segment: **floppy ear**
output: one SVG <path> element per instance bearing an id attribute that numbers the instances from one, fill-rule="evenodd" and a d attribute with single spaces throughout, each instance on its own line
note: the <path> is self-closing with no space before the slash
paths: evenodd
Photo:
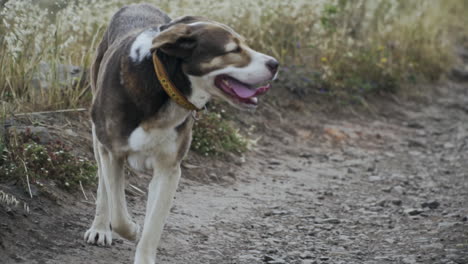
<path id="1" fill-rule="evenodd" d="M 158 49 L 167 54 L 173 56 L 181 58 L 185 58 L 191 55 L 193 50 L 196 46 L 197 42 L 191 31 L 191 29 L 188 25 L 184 24 L 177 24 L 170 27 L 162 32 L 157 36 L 153 39 L 152 43 L 151 52 L 154 52 Z"/>

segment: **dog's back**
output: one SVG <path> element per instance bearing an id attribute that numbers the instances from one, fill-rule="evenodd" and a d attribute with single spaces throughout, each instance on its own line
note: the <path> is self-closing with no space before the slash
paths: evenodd
<path id="1" fill-rule="evenodd" d="M 159 9 L 151 5 L 147 4 L 133 4 L 124 7 L 117 12 L 112 18 L 107 32 L 107 40 L 109 45 L 120 39 L 124 37 L 128 34 L 132 32 L 141 30 L 148 27 L 148 25 L 159 25 L 167 23 L 171 20 L 168 16 Z"/>
<path id="2" fill-rule="evenodd" d="M 168 23 L 171 19 L 161 10 L 149 4 L 132 4 L 123 7 L 112 17 L 108 27 L 98 48 L 94 62 L 91 71 L 91 78 L 92 90 L 96 92 L 96 86 L 100 65 L 105 53 L 111 45 L 120 43 L 118 42 L 132 34 L 136 34 L 150 25 L 160 25 Z"/>

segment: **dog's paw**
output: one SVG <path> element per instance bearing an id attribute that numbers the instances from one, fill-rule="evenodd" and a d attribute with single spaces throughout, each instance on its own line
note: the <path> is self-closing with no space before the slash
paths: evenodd
<path id="1" fill-rule="evenodd" d="M 113 225 L 113 231 L 120 235 L 121 237 L 131 241 L 137 241 L 140 237 L 141 229 L 140 225 L 137 224 L 133 222 L 129 222 L 128 224 L 122 226 L 118 226 L 114 227 Z"/>
<path id="2" fill-rule="evenodd" d="M 95 244 L 101 246 L 110 246 L 112 243 L 112 231 L 109 229 L 111 228 L 103 229 L 91 227 L 90 229 L 85 232 L 84 238 L 85 242 L 89 243 L 90 244 Z"/>

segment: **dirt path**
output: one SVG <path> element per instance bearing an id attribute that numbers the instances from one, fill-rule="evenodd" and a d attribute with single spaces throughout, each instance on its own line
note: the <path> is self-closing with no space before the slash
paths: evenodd
<path id="1" fill-rule="evenodd" d="M 392 104 L 375 117 L 357 118 L 336 118 L 304 112 L 285 111 L 280 113 L 273 107 L 265 107 L 257 115 L 265 116 L 255 123 L 254 136 L 262 136 L 257 145 L 244 159 L 234 158 L 228 162 L 212 162 L 207 165 L 190 157 L 184 170 L 185 175 L 204 175 L 211 183 L 205 185 L 186 176 L 181 183 L 159 249 L 159 262 L 168 264 L 205 263 L 305 263 L 362 264 L 413 263 L 467 264 L 468 257 L 468 85 L 448 83 L 437 90 L 437 98 L 427 104 L 406 103 Z M 85 244 L 82 240 L 82 235 L 92 220 L 94 206 L 77 194 L 75 198 L 66 194 L 57 204 L 46 199 L 34 199 L 31 203 L 31 214 L 25 218 L 20 211 L 0 211 L 0 263 L 131 263 L 134 252 L 134 244 L 117 238 L 112 248 L 102 248 Z M 138 222 L 143 223 L 145 197 L 129 193 L 131 211 Z M 131 180 L 144 190 L 148 179 L 135 179 Z M 246 125 L 256 119 L 255 113 L 245 116 Z"/>

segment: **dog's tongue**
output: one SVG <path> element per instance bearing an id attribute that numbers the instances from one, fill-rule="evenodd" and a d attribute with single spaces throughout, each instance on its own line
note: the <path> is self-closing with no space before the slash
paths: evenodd
<path id="1" fill-rule="evenodd" d="M 230 81 L 230 86 L 234 92 L 237 96 L 244 99 L 246 98 L 250 98 L 255 95 L 256 95 L 257 91 L 256 89 L 250 89 L 246 86 L 243 84 L 232 79 Z"/>

